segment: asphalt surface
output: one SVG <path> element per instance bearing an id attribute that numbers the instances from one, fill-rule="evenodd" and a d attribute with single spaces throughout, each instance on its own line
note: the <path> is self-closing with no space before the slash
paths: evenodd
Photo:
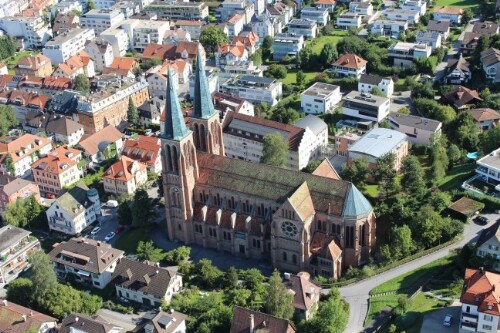
<path id="1" fill-rule="evenodd" d="M 475 241 L 482 229 L 492 225 L 498 219 L 500 219 L 500 214 L 482 214 L 490 219 L 490 221 L 487 226 L 480 226 L 472 222 L 466 225 L 464 230 L 463 239 L 460 241 L 426 256 L 419 258 L 393 269 L 345 287 L 339 289 L 340 293 L 348 303 L 350 307 L 349 319 L 347 327 L 344 333 L 358 333 L 363 331 L 364 321 L 368 312 L 368 301 L 369 291 L 381 284 L 398 276 L 414 270 L 449 254 L 451 250 L 457 249 L 462 247 L 467 243 Z M 329 293 L 329 289 L 324 289 L 322 293 Z"/>
<path id="2" fill-rule="evenodd" d="M 453 306 L 440 309 L 432 311 L 424 316 L 423 323 L 421 328 L 420 333 L 455 333 L 459 331 L 460 311 L 461 308 L 458 304 Z M 444 326 L 443 323 L 445 316 L 449 314 L 453 317 L 452 325 L 449 327 Z"/>

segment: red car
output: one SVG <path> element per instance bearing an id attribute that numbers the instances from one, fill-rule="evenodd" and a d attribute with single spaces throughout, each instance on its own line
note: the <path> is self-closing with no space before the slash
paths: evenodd
<path id="1" fill-rule="evenodd" d="M 47 199 L 55 199 L 56 197 L 56 195 L 52 193 L 46 193 L 45 196 Z"/>
<path id="2" fill-rule="evenodd" d="M 122 225 L 121 225 L 115 230 L 115 234 L 119 234 L 126 228 Z"/>

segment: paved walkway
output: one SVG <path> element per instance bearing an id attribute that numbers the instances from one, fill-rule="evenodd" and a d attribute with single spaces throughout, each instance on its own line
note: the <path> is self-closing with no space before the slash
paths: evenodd
<path id="1" fill-rule="evenodd" d="M 100 309 L 97 314 L 108 322 L 112 324 L 122 328 L 126 331 L 133 330 L 136 326 L 137 323 L 141 320 L 143 313 L 139 314 L 134 314 L 130 315 L 121 313 L 107 309 Z"/>
<path id="2" fill-rule="evenodd" d="M 470 223 L 465 227 L 463 240 L 426 256 L 419 258 L 393 269 L 372 277 L 359 282 L 339 289 L 341 294 L 348 303 L 350 307 L 350 311 L 348 325 L 344 333 L 358 333 L 363 331 L 364 324 L 368 311 L 368 301 L 369 291 L 379 285 L 396 277 L 409 272 L 445 256 L 449 254 L 451 250 L 460 248 L 467 243 L 475 240 L 479 235 L 482 229 L 487 227 L 480 226 L 474 223 Z M 500 218 L 500 214 L 485 214 L 490 220 L 489 227 L 495 221 Z M 329 292 L 326 288 L 323 292 Z"/>

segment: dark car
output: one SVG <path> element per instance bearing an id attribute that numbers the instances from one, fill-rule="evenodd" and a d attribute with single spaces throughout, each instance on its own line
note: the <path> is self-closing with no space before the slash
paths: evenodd
<path id="1" fill-rule="evenodd" d="M 121 225 L 117 227 L 115 231 L 115 234 L 119 234 L 126 228 L 122 225 Z"/>
<path id="2" fill-rule="evenodd" d="M 489 219 L 484 216 L 479 216 L 475 218 L 475 222 L 480 225 L 484 225 L 488 224 L 489 220 Z"/>
<path id="3" fill-rule="evenodd" d="M 56 195 L 52 193 L 46 193 L 45 196 L 47 199 L 55 199 L 56 197 Z"/>

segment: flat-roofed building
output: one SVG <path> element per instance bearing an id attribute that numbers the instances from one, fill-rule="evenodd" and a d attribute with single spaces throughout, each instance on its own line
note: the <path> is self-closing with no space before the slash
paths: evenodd
<path id="1" fill-rule="evenodd" d="M 393 65 L 399 67 L 412 67 L 414 59 L 423 59 L 427 58 L 431 55 L 432 51 L 432 47 L 425 44 L 418 43 L 396 42 L 389 47 L 388 52 L 388 56 L 393 59 Z"/>
<path id="2" fill-rule="evenodd" d="M 304 91 L 301 95 L 301 107 L 303 112 L 311 114 L 317 114 L 332 113 L 341 100 L 340 87 L 335 85 L 325 83 L 317 82 Z"/>
<path id="3" fill-rule="evenodd" d="M 98 36 L 105 30 L 122 22 L 125 18 L 124 14 L 118 10 L 106 9 L 92 9 L 80 17 L 80 22 L 81 26 L 85 28 L 94 29 L 96 36 Z"/>
<path id="4" fill-rule="evenodd" d="M 330 18 L 328 9 L 324 8 L 316 7 L 304 7 L 301 11 L 301 19 L 309 19 L 315 21 L 320 25 L 324 26 L 328 23 L 329 19 Z"/>
<path id="5" fill-rule="evenodd" d="M 273 43 L 273 60 L 281 60 L 286 57 L 293 57 L 297 55 L 304 46 L 304 37 L 301 35 L 294 35 L 286 33 L 279 33 L 274 36 Z"/>
<path id="6" fill-rule="evenodd" d="M 436 120 L 426 118 L 418 116 L 398 113 L 391 113 L 389 116 L 389 122 L 392 129 L 407 135 L 408 139 L 412 144 L 425 145 L 432 145 L 435 139 L 436 139 L 441 135 L 442 129 L 442 123 Z"/>
<path id="7" fill-rule="evenodd" d="M 394 8 L 388 8 L 382 12 L 382 16 L 383 14 L 387 19 L 391 20 L 406 21 L 410 24 L 413 25 L 417 23 L 420 18 L 420 14 L 419 10 L 409 10 Z"/>
<path id="8" fill-rule="evenodd" d="M 497 149 L 485 156 L 476 161 L 476 174 L 489 184 L 495 186 L 496 191 L 500 191 L 500 149 Z"/>
<path id="9" fill-rule="evenodd" d="M 361 27 L 362 19 L 362 15 L 361 15 L 357 13 L 350 12 L 346 12 L 341 14 L 337 16 L 336 24 L 338 28 L 343 29 L 347 29 L 345 30 L 352 28 L 357 29 Z"/>
<path id="10" fill-rule="evenodd" d="M 309 19 L 293 19 L 289 22 L 288 27 L 288 33 L 305 36 L 304 37 L 304 38 L 309 39 L 313 39 L 316 37 L 317 31 L 317 25 L 316 21 L 313 21 Z"/>
<path id="11" fill-rule="evenodd" d="M 358 82 L 358 91 L 362 93 L 372 93 L 375 87 L 379 89 L 382 94 L 386 97 L 391 97 L 394 91 L 394 82 L 391 77 L 387 78 L 374 75 L 362 74 Z"/>
<path id="12" fill-rule="evenodd" d="M 355 91 L 350 92 L 342 98 L 343 104 L 343 114 L 346 116 L 352 117 L 358 120 L 362 119 L 379 122 L 389 115 L 390 107 L 390 99 L 382 96 L 378 96 Z"/>
<path id="13" fill-rule="evenodd" d="M 154 1 L 146 8 L 146 12 L 152 12 L 157 14 L 159 20 L 206 20 L 209 15 L 209 9 L 205 2 L 195 2 L 173 1 Z"/>
<path id="14" fill-rule="evenodd" d="M 60 34 L 53 39 L 46 43 L 43 49 L 43 54 L 49 58 L 50 58 L 53 65 L 58 65 L 64 62 L 84 49 L 87 41 L 95 39 L 95 33 L 93 29 L 75 28 L 71 30 Z"/>
<path id="15" fill-rule="evenodd" d="M 370 33 L 374 35 L 389 36 L 394 36 L 396 39 L 401 34 L 405 32 L 408 28 L 408 21 L 384 20 L 377 20 L 371 23 Z"/>
<path id="16" fill-rule="evenodd" d="M 268 105 L 273 106 L 277 104 L 279 99 L 282 97 L 282 82 L 276 79 L 251 75 L 246 75 L 228 81 L 221 84 L 220 91 L 232 94 L 240 98 L 247 99 L 248 101 L 257 103 L 262 101 L 268 103 Z"/>

